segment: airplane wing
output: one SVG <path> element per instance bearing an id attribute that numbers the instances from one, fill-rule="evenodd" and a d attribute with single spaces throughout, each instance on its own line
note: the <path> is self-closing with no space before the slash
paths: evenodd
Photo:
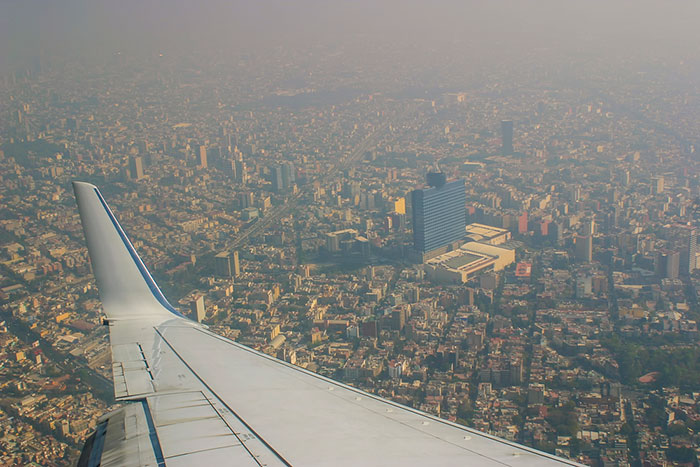
<path id="1" fill-rule="evenodd" d="M 95 185 L 75 181 L 73 185 L 110 336 L 115 396 L 117 400 L 130 403 L 100 418 L 94 434 L 87 440 L 78 465 L 82 466 L 279 465 L 348 465 L 438 465 L 521 466 L 576 463 L 479 432 L 381 398 L 276 359 L 210 332 L 207 328 L 180 315 L 165 298 Z"/>

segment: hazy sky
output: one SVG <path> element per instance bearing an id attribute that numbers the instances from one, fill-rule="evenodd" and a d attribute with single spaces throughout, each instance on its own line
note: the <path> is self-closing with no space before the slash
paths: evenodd
<path id="1" fill-rule="evenodd" d="M 0 0 L 0 74 L 10 71 L 20 64 L 31 63 L 32 57 L 93 57 L 118 51 L 150 54 L 161 50 L 171 53 L 189 53 L 193 50 L 208 49 L 238 51 L 244 50 L 259 51 L 272 46 L 289 45 L 302 49 L 320 43 L 349 46 L 373 42 L 379 46 L 402 44 L 409 48 L 417 44 L 426 48 L 477 45 L 483 54 L 515 53 L 534 48 L 552 48 L 567 53 L 621 53 L 677 54 L 691 61 L 700 59 L 700 2 L 694 0 L 643 1 L 589 0 L 487 0 L 423 1 L 401 0 L 382 1 L 294 0 L 279 1 L 187 0 Z"/>

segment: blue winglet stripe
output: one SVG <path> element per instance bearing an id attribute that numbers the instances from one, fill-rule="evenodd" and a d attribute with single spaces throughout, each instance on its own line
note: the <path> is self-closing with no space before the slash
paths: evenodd
<path id="1" fill-rule="evenodd" d="M 176 310 L 167 300 L 157 285 L 135 250 L 133 246 L 116 219 L 99 191 L 96 187 L 94 190 L 104 209 L 124 244 L 131 257 L 156 300 L 165 308 L 172 313 L 180 317 L 184 317 L 181 313 Z"/>

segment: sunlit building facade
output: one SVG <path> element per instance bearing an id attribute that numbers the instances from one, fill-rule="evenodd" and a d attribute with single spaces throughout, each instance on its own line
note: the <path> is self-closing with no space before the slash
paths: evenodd
<path id="1" fill-rule="evenodd" d="M 427 188 L 414 190 L 412 194 L 414 250 L 424 255 L 428 254 L 433 251 L 437 251 L 465 237 L 466 219 L 466 214 L 465 210 L 466 198 L 465 184 L 464 180 L 456 180 L 451 182 L 439 184 Z"/>

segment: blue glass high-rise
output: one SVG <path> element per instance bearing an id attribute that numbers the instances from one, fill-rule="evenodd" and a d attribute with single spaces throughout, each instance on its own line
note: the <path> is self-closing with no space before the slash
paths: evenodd
<path id="1" fill-rule="evenodd" d="M 466 193 L 464 180 L 456 180 L 448 183 L 438 183 L 430 188 L 418 189 L 412 192 L 414 248 L 424 254 L 449 245 L 465 237 L 466 219 Z"/>

